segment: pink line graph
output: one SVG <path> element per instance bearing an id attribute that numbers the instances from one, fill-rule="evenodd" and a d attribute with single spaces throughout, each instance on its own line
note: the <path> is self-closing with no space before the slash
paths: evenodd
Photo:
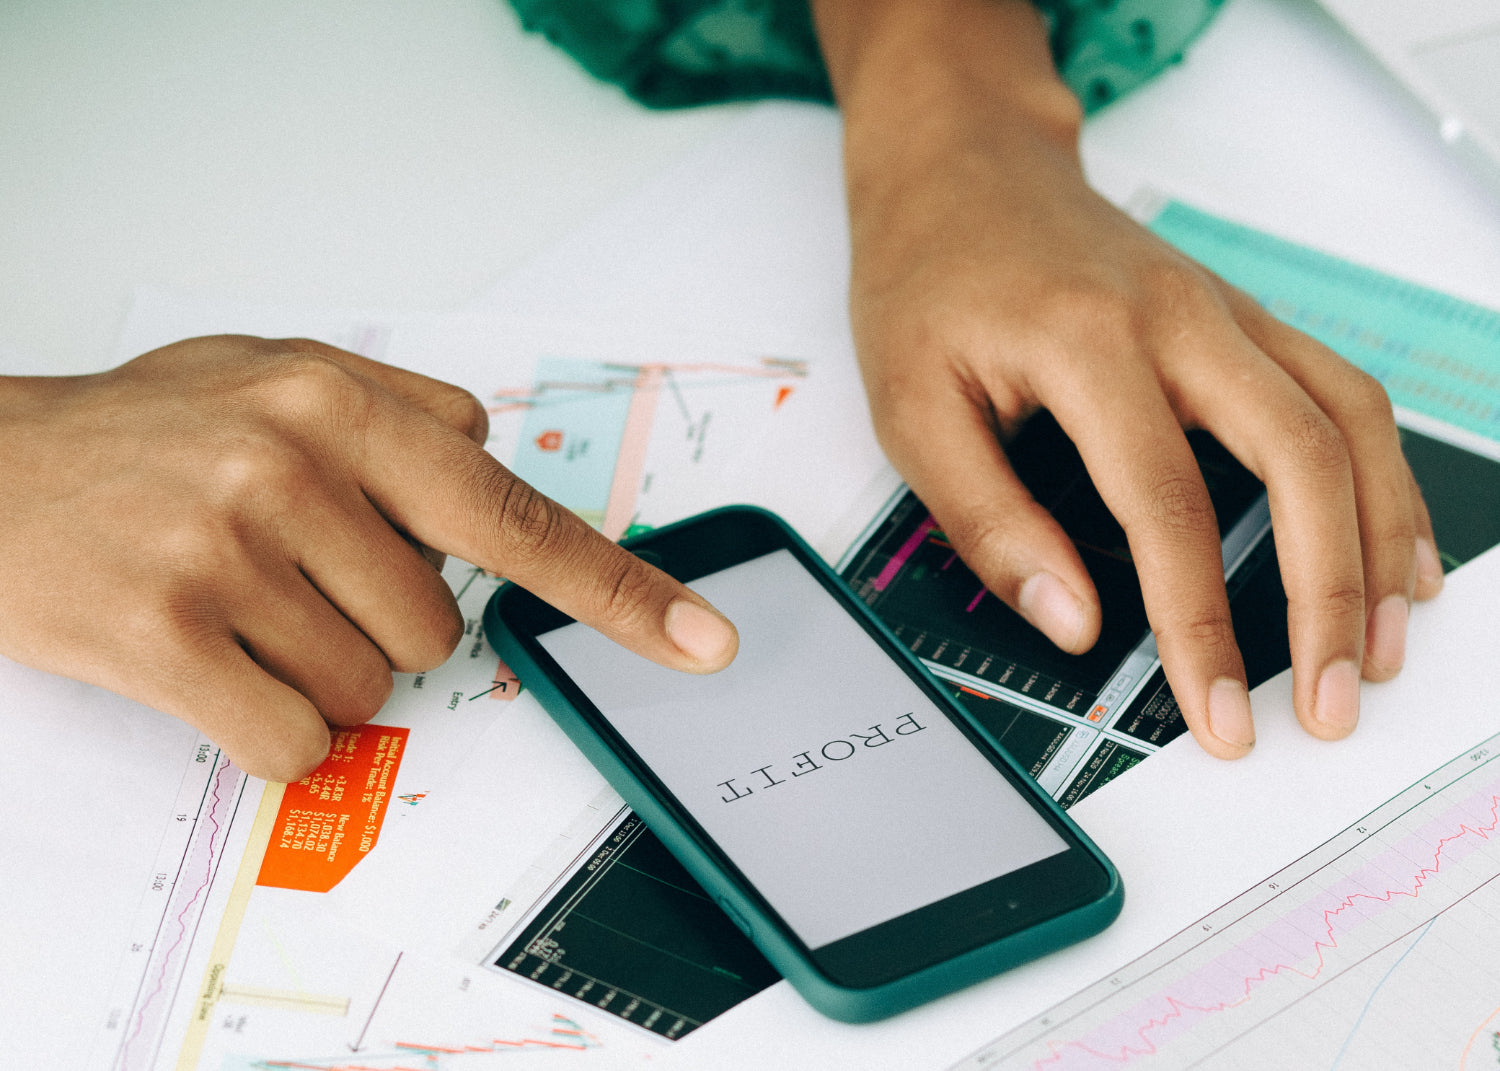
<path id="1" fill-rule="evenodd" d="M 163 1019 L 172 1004 L 166 989 L 178 979 L 203 907 L 203 899 L 213 881 L 228 830 L 228 819 L 233 810 L 233 794 L 242 773 L 221 753 L 200 818 L 206 825 L 195 839 L 175 885 L 164 916 L 164 923 L 145 975 L 151 988 L 137 1003 L 131 1032 L 122 1047 L 116 1068 L 122 1071 L 151 1064 Z"/>
<path id="2" fill-rule="evenodd" d="M 1161 1048 L 1213 1016 L 1246 1005 L 1260 985 L 1282 974 L 1309 980 L 1319 979 L 1348 931 L 1378 913 L 1419 898 L 1430 881 L 1485 845 L 1500 827 L 1500 788 L 1494 787 L 1464 799 L 1328 889 L 1186 977 L 1173 987 L 1181 996 L 1168 992 L 1153 994 L 1077 1041 L 1047 1041 L 1048 1055 L 1032 1062 L 1033 1069 L 1121 1066 L 1159 1054 Z M 1409 878 L 1394 883 L 1390 875 L 1406 871 L 1418 859 L 1423 859 Z M 1311 956 L 1311 966 L 1297 966 Z"/>
<path id="3" fill-rule="evenodd" d="M 260 1060 L 256 1066 L 273 1071 L 436 1071 L 449 1065 L 446 1059 L 529 1050 L 546 1050 L 583 1051 L 600 1047 L 601 1043 L 597 1037 L 566 1016 L 555 1015 L 550 1039 L 526 1037 L 514 1039 L 494 1038 L 478 1044 L 448 1045 L 430 1045 L 397 1041 L 391 1045 L 396 1053 L 374 1054 L 349 1062 L 337 1060 L 330 1061 Z"/>

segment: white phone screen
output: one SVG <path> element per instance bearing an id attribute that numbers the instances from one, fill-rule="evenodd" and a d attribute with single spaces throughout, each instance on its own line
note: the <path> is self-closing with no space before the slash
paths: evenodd
<path id="1" fill-rule="evenodd" d="M 736 622 L 741 648 L 730 668 L 698 677 L 661 668 L 575 622 L 539 635 L 541 644 L 809 948 L 815 949 L 1059 853 L 1068 845 L 787 550 L 778 550 L 699 579 L 690 585 Z"/>

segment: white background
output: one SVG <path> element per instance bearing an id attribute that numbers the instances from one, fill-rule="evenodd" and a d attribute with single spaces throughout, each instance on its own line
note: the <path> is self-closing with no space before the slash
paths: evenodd
<path id="1" fill-rule="evenodd" d="M 736 116 L 739 106 L 673 114 L 649 113 L 590 80 L 543 41 L 525 36 L 503 0 L 323 0 L 8 0 L 0 8 L 0 355 L 7 369 L 85 370 L 104 366 L 135 284 L 153 284 L 245 300 L 430 309 L 462 304 Z M 1139 165 L 1162 182 L 1245 221 L 1491 305 L 1500 305 L 1500 202 L 1446 157 L 1430 121 L 1309 0 L 1234 0 L 1181 66 L 1092 121 L 1086 144 Z"/>

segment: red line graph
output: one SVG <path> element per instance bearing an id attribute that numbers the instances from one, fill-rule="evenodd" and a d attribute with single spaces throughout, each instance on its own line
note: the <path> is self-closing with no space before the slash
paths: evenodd
<path id="1" fill-rule="evenodd" d="M 115 1066 L 125 1071 L 153 1060 L 161 1024 L 171 1005 L 165 992 L 180 977 L 207 892 L 215 877 L 233 809 L 233 794 L 241 774 L 222 753 L 217 758 L 207 797 L 197 820 L 203 827 L 195 831 L 189 855 L 176 879 L 163 919 L 158 948 L 153 948 L 147 974 L 151 987 L 136 1004 L 131 1032 L 123 1044 Z"/>
<path id="2" fill-rule="evenodd" d="M 599 1040 L 573 1020 L 562 1015 L 554 1015 L 551 1037 L 493 1038 L 475 1044 L 437 1045 L 398 1041 L 390 1045 L 391 1052 L 356 1058 L 350 1061 L 263 1060 L 254 1065 L 267 1071 L 438 1071 L 447 1064 L 449 1058 L 528 1050 L 552 1050 L 581 1051 L 600 1047 Z"/>
<path id="3" fill-rule="evenodd" d="M 674 363 L 648 362 L 640 364 L 611 363 L 606 366 L 622 374 L 599 380 L 542 380 L 530 387 L 497 389 L 493 393 L 494 402 L 486 408 L 494 414 L 535 406 L 550 394 L 563 393 L 623 393 L 635 389 L 642 375 L 649 371 L 656 375 L 720 373 L 737 378 L 807 378 L 809 369 L 806 361 L 794 359 L 762 358 L 758 365 L 714 362 L 690 362 Z M 779 391 L 775 406 L 785 400 L 785 395 Z"/>
<path id="4" fill-rule="evenodd" d="M 1360 889 L 1343 893 L 1329 906 L 1312 910 L 1321 916 L 1318 934 L 1300 956 L 1286 956 L 1245 973 L 1232 985 L 1233 997 L 1217 1000 L 1192 1000 L 1163 993 L 1152 995 L 1090 1033 L 1097 1035 L 1119 1032 L 1123 1020 L 1133 1020 L 1140 1025 L 1124 1026 L 1132 1041 L 1113 1045 L 1085 1040 L 1045 1042 L 1050 1054 L 1031 1063 L 1034 1069 L 1068 1066 L 1120 1066 L 1158 1054 L 1162 1046 L 1189 1028 L 1188 1021 L 1225 1012 L 1246 1005 L 1260 985 L 1284 973 L 1315 981 L 1323 974 L 1340 942 L 1335 932 L 1346 913 L 1354 912 L 1359 920 L 1359 908 L 1386 908 L 1402 900 L 1417 900 L 1431 881 L 1457 862 L 1457 847 L 1477 850 L 1500 829 L 1500 792 L 1489 790 L 1466 798 L 1436 821 L 1449 823 L 1450 832 L 1430 844 L 1431 860 L 1420 865 L 1408 880 L 1372 893 Z M 1224 978 L 1225 961 L 1241 956 L 1246 946 L 1256 942 L 1285 951 L 1290 934 L 1306 935 L 1289 920 L 1300 907 L 1177 983 L 1179 991 L 1200 982 L 1206 988 L 1221 988 L 1212 980 Z M 1410 858 L 1394 848 L 1348 876 L 1347 881 L 1358 882 L 1361 871 L 1389 884 L 1381 863 Z M 1488 812 L 1483 821 L 1460 821 L 1452 827 L 1454 813 L 1477 805 Z M 1163 1003 L 1167 1009 L 1139 1022 L 1146 1005 Z M 1295 965 L 1310 956 L 1315 959 L 1307 969 Z M 1266 936 L 1277 927 L 1285 931 L 1278 939 Z"/>

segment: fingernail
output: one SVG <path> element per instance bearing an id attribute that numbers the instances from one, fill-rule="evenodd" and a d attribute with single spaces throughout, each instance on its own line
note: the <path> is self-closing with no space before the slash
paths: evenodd
<path id="1" fill-rule="evenodd" d="M 729 621 L 714 611 L 687 599 L 679 599 L 671 603 L 665 615 L 665 628 L 668 636 L 681 651 L 700 663 L 713 666 L 726 661 L 733 653 L 738 641 L 737 632 Z"/>
<path id="2" fill-rule="evenodd" d="M 1441 560 L 1436 547 L 1432 541 L 1424 537 L 1418 537 L 1415 542 L 1415 553 L 1418 579 L 1421 584 L 1434 591 L 1443 587 L 1444 577 Z"/>
<path id="3" fill-rule="evenodd" d="M 1068 652 L 1076 651 L 1084 625 L 1083 608 L 1071 590 L 1053 574 L 1043 571 L 1034 574 L 1022 585 L 1018 600 L 1020 612 L 1033 625 L 1049 637 L 1059 647 Z"/>
<path id="4" fill-rule="evenodd" d="M 1314 716 L 1317 721 L 1342 735 L 1349 733 L 1355 728 L 1359 715 L 1359 694 L 1360 668 L 1354 661 L 1340 660 L 1327 666 L 1320 677 L 1315 698 Z"/>
<path id="5" fill-rule="evenodd" d="M 1409 613 L 1409 604 L 1402 595 L 1389 595 L 1380 602 L 1371 616 L 1366 645 L 1366 658 L 1373 668 L 1392 674 L 1400 670 L 1404 662 Z"/>
<path id="6" fill-rule="evenodd" d="M 1250 702 L 1245 684 L 1233 678 L 1219 678 L 1211 685 L 1208 696 L 1208 726 L 1211 733 L 1220 740 L 1239 748 L 1247 749 L 1253 746 L 1255 738 Z"/>

